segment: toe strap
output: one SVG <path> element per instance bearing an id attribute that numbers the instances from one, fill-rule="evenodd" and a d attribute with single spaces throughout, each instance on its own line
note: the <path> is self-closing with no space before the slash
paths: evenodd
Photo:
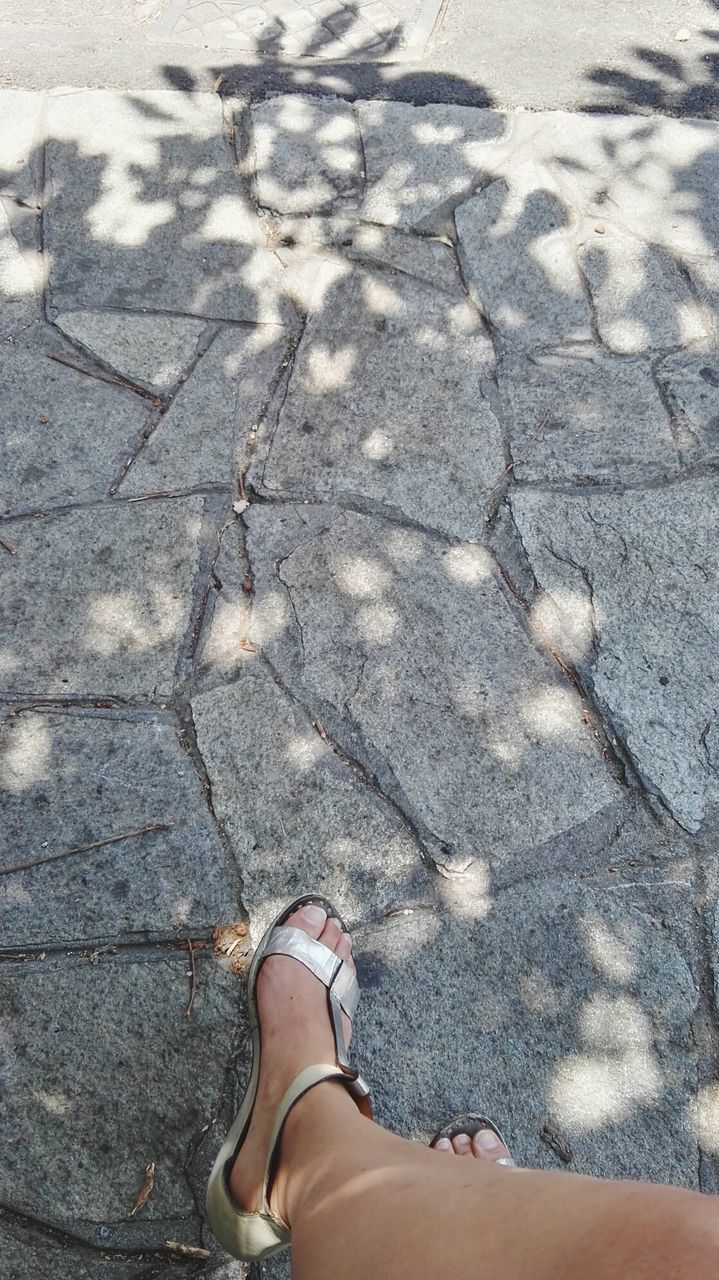
<path id="1" fill-rule="evenodd" d="M 264 952 L 263 959 L 278 954 L 289 956 L 299 961 L 336 995 L 342 1008 L 349 1018 L 353 1020 L 359 1001 L 359 986 L 353 968 L 346 964 L 336 953 L 319 941 L 312 938 L 303 930 L 290 926 L 280 926 L 273 931 Z"/>

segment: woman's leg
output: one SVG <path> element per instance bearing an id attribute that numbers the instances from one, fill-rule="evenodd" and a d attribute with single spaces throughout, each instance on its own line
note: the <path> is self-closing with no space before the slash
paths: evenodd
<path id="1" fill-rule="evenodd" d="M 366 1280 L 370 1274 L 388 1280 L 416 1280 L 420 1274 L 452 1275 L 453 1280 L 563 1280 L 629 1280 L 716 1280 L 719 1275 L 719 1201 L 679 1189 L 501 1167 L 493 1163 L 504 1149 L 483 1153 L 475 1142 L 467 1157 L 428 1149 L 395 1136 L 363 1117 L 341 1085 L 328 1081 L 309 1092 L 291 1112 L 283 1136 L 280 1165 L 272 1195 L 272 1208 L 292 1226 L 295 1280 Z M 272 1115 L 289 1079 L 311 1061 L 327 1061 L 332 1047 L 324 992 L 315 979 L 293 960 L 279 956 L 268 959 L 259 978 L 258 997 L 263 1033 L 262 1071 L 254 1120 L 231 1177 L 233 1193 L 243 1207 L 255 1208 Z M 291 921 L 348 958 L 351 944 L 335 922 L 304 911 Z"/>

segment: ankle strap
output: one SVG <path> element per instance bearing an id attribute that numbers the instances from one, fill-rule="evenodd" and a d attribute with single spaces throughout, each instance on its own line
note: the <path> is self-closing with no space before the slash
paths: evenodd
<path id="1" fill-rule="evenodd" d="M 286 1091 L 277 1109 L 269 1145 L 263 1184 L 262 1212 L 270 1214 L 269 1199 L 277 1165 L 280 1143 L 284 1126 L 291 1111 L 298 1101 L 315 1086 L 327 1080 L 336 1080 L 346 1088 L 362 1113 L 371 1119 L 372 1113 L 368 1086 L 355 1070 L 343 1070 L 335 1064 L 316 1064 L 304 1068 L 293 1080 Z"/>

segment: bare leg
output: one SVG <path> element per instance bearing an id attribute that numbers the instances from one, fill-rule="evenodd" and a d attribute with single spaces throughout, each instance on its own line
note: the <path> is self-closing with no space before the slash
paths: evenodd
<path id="1" fill-rule="evenodd" d="M 283 1138 L 280 1168 L 273 1191 L 272 1207 L 290 1224 L 293 1234 L 293 1274 L 297 1280 L 365 1280 L 369 1274 L 392 1280 L 415 1280 L 419 1274 L 451 1275 L 454 1280 L 563 1280 L 715 1280 L 719 1273 L 719 1204 L 715 1199 L 677 1189 L 501 1167 L 493 1163 L 504 1148 L 485 1153 L 477 1146 L 465 1148 L 472 1159 L 430 1150 L 395 1136 L 362 1117 L 341 1085 L 324 1083 L 305 1096 L 290 1115 Z M 232 1176 L 233 1193 L 246 1208 L 254 1207 L 265 1134 L 273 1099 L 299 1067 L 323 1059 L 329 1034 L 324 994 L 314 979 L 286 957 L 274 957 L 265 965 L 258 994 L 263 1028 L 263 1072 L 256 1118 Z M 348 943 L 333 922 L 307 926 L 299 919 L 292 921 L 347 954 Z"/>

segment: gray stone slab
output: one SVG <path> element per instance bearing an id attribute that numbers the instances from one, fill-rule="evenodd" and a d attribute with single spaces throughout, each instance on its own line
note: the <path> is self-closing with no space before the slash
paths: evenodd
<path id="1" fill-rule="evenodd" d="M 204 685 L 227 681 L 236 675 L 242 663 L 251 658 L 251 646 L 248 639 L 251 615 L 251 580 L 248 561 L 243 548 L 239 522 L 233 519 L 222 532 L 217 557 L 213 565 L 210 589 L 205 610 L 205 626 L 198 658 L 198 673 Z"/>
<path id="2" fill-rule="evenodd" d="M 714 254 L 719 242 L 715 194 L 717 149 L 719 145 L 719 125 L 713 120 L 679 119 L 657 116 L 641 120 L 631 115 L 588 115 L 553 112 L 541 117 L 532 144 L 532 154 L 546 163 L 572 204 L 589 216 L 607 218 L 651 243 L 660 244 L 675 254 Z"/>
<path id="3" fill-rule="evenodd" d="M 253 506 L 245 517 L 249 530 L 248 550 L 256 579 L 252 637 L 311 707 L 387 787 L 397 789 L 412 816 L 446 848 L 452 864 L 465 865 L 470 859 L 501 865 L 613 803 L 618 792 L 590 730 L 582 722 L 582 702 L 556 666 L 534 649 L 501 588 L 493 558 L 484 548 L 469 544 L 455 545 L 369 517 L 328 508 Z"/>
<path id="4" fill-rule="evenodd" d="M 715 345 L 719 342 L 719 265 L 714 257 L 709 258 L 705 257 L 697 258 L 686 257 L 684 264 L 695 291 L 703 307 L 704 315 Z"/>
<path id="5" fill-rule="evenodd" d="M 719 798 L 715 687 L 719 677 L 717 619 L 718 486 L 714 476 L 655 489 L 618 494 L 566 495 L 516 490 L 511 498 L 513 513 L 543 594 L 534 607 L 533 626 L 537 636 L 580 667 L 648 785 L 664 802 L 682 825 L 693 832 L 701 825 L 707 805 Z"/>
<path id="6" fill-rule="evenodd" d="M 358 223 L 349 216 L 336 215 L 329 217 L 278 216 L 265 224 L 269 244 L 278 246 L 277 250 L 286 262 L 288 248 L 335 251 L 344 257 L 370 266 L 398 271 L 451 293 L 457 293 L 461 286 L 456 258 L 449 243 L 439 239 L 402 232 L 394 228 Z"/>
<path id="7" fill-rule="evenodd" d="M 21 89 L 2 89 L 0 93 L 0 192 L 7 193 L 26 199 L 34 194 L 35 180 L 33 161 L 42 146 L 41 121 L 45 103 L 45 93 Z"/>
<path id="8" fill-rule="evenodd" d="M 670 255 L 604 222 L 596 222 L 579 249 L 579 263 L 587 280 L 595 309 L 597 328 L 602 341 L 613 351 L 626 354 L 664 350 L 708 341 L 708 329 L 699 303 L 690 290 L 685 278 Z"/>
<path id="9" fill-rule="evenodd" d="M 0 397 L 4 406 L 6 429 L 3 473 L 0 482 L 0 511 L 35 509 L 45 503 L 75 497 L 104 495 L 132 444 L 146 425 L 152 407 L 148 400 L 123 387 L 108 384 L 52 358 L 55 354 L 63 360 L 78 361 L 78 353 L 63 342 L 49 325 L 31 325 L 0 346 Z"/>
<path id="10" fill-rule="evenodd" d="M 206 353 L 199 361 L 130 469 L 122 486 L 122 493 L 136 494 L 187 489 L 209 483 L 235 484 L 249 432 L 256 426 L 287 345 L 287 335 L 283 329 L 273 326 L 254 328 L 227 328 L 219 334 Z"/>
<path id="11" fill-rule="evenodd" d="M 40 319 L 40 306 L 35 290 L 35 275 L 14 234 L 6 209 L 0 199 L 0 340 L 4 341 L 22 331 Z"/>
<path id="12" fill-rule="evenodd" d="M 678 467 L 680 456 L 669 416 L 654 382 L 649 364 L 637 359 L 621 360 L 596 349 L 579 348 L 545 356 L 512 354 L 500 361 L 499 379 L 507 409 L 508 429 L 516 479 L 524 481 L 590 480 L 625 484 L 670 472 Z"/>
<path id="13" fill-rule="evenodd" d="M 670 355 L 656 365 L 656 374 L 674 414 L 678 439 L 685 455 L 705 461 L 715 461 L 719 455 L 719 354 L 715 350 L 694 358 L 683 352 Z"/>
<path id="14" fill-rule="evenodd" d="M 391 278 L 358 270 L 336 282 L 326 303 L 310 320 L 297 355 L 289 391 L 264 458 L 261 450 L 250 471 L 254 485 L 263 493 L 336 499 L 345 496 L 370 498 L 417 521 L 465 538 L 481 539 L 487 506 L 506 465 L 500 428 L 486 395 L 495 364 L 492 345 L 475 314 L 458 297 L 432 290 L 399 274 Z"/>
<path id="15" fill-rule="evenodd" d="M 690 1118 L 696 1079 L 696 1051 L 690 1024 L 699 998 L 692 975 L 693 955 L 685 939 L 691 930 L 692 886 L 682 878 L 654 890 L 637 887 L 635 875 L 602 877 L 596 884 L 561 878 L 529 882 L 471 903 L 449 896 L 444 911 L 392 919 L 360 931 L 354 949 L 365 997 L 358 1014 L 355 1053 L 374 1089 L 378 1120 L 425 1142 L 434 1129 L 460 1111 L 483 1111 L 500 1124 L 519 1163 L 558 1170 L 564 1167 L 539 1135 L 549 1123 L 572 1151 L 570 1168 L 578 1172 L 697 1186 L 698 1152 Z M 445 893 L 455 895 L 458 882 L 446 881 Z"/>
<path id="16" fill-rule="evenodd" d="M 574 216 L 547 176 L 530 165 L 518 166 L 509 179 L 497 179 L 457 208 L 455 216 L 459 245 L 459 255 L 471 296 L 486 317 L 507 342 L 515 346 L 532 347 L 591 338 L 591 312 L 577 264 L 571 234 Z"/>
<path id="17" fill-rule="evenodd" d="M 239 902 L 196 772 L 173 724 L 164 721 L 82 713 L 27 711 L 12 711 L 0 725 L 0 805 L 4 814 L 0 842 L 0 868 L 44 858 L 157 823 L 167 824 L 165 830 L 149 833 L 11 874 L 0 874 L 0 913 L 4 918 L 2 946 L 20 948 L 83 942 L 107 943 L 111 939 L 137 940 L 171 935 L 206 937 L 217 924 L 238 918 Z"/>
<path id="18" fill-rule="evenodd" d="M 13 524 L 11 536 L 17 553 L 0 559 L 0 679 L 5 690 L 43 695 L 110 693 L 131 697 L 167 694 L 171 690 L 180 647 L 190 621 L 193 587 L 201 550 L 202 499 L 194 498 L 132 504 L 114 503 Z"/>
<path id="19" fill-rule="evenodd" d="M 199 339 L 207 327 L 203 320 L 180 316 L 94 311 L 63 312 L 54 322 L 69 337 L 118 374 L 153 391 L 164 392 L 178 383 L 196 355 Z"/>
<path id="20" fill-rule="evenodd" d="M 133 1222 L 129 1234 L 149 1236 L 158 1245 L 167 1239 L 168 1219 L 194 1218 L 197 1206 L 186 1175 L 187 1152 L 219 1114 L 225 1078 L 239 1044 L 246 1043 L 237 978 L 227 973 L 207 951 L 196 953 L 197 989 L 191 1017 L 185 1016 L 190 987 L 187 954 L 168 951 L 148 959 L 131 956 L 102 957 L 95 966 L 84 959 L 3 966 L 0 1021 L 8 1051 L 5 1069 L 9 1092 L 2 1119 L 3 1167 L 0 1182 L 2 1201 L 33 1217 L 72 1225 L 125 1223 L 150 1160 L 156 1163 L 155 1187 L 144 1209 Z"/>
<path id="21" fill-rule="evenodd" d="M 211 782 L 215 812 L 231 838 L 242 873 L 244 903 L 249 913 L 254 937 L 259 937 L 271 918 L 291 897 L 313 890 L 327 894 L 351 924 L 428 897 L 431 880 L 415 840 L 390 807 L 346 765 L 320 735 L 305 712 L 277 686 L 265 666 L 256 659 L 245 664 L 235 684 L 193 698 L 192 707 L 200 747 Z"/>
<path id="22" fill-rule="evenodd" d="M 285 311 L 278 293 L 281 265 L 264 246 L 260 224 L 233 164 L 223 131 L 221 102 L 216 95 L 163 92 L 124 94 L 95 90 L 50 95 L 47 156 L 48 196 L 44 217 L 45 246 L 50 260 L 50 298 L 57 309 L 116 307 L 186 312 L 193 315 L 274 323 Z M 79 156 L 82 160 L 83 182 L 77 181 Z"/>
<path id="23" fill-rule="evenodd" d="M 342 99 L 309 97 L 305 95 L 284 94 L 253 105 L 251 111 L 255 166 L 255 194 L 261 206 L 283 213 L 325 213 L 337 206 L 357 206 L 363 185 L 362 156 L 359 134 L 352 105 Z"/>
<path id="24" fill-rule="evenodd" d="M 361 210 L 362 217 L 369 221 L 407 229 L 421 225 L 427 229 L 442 227 L 445 214 L 478 186 L 496 164 L 499 142 L 504 140 L 506 120 L 500 113 L 451 105 L 415 106 L 407 103 L 375 101 L 356 104 L 366 163 L 366 188 Z"/>

